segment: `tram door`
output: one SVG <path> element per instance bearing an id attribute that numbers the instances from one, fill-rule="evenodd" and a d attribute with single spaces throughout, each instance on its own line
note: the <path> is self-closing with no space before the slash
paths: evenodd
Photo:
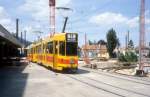
<path id="1" fill-rule="evenodd" d="M 53 52 L 54 52 L 53 57 L 53 68 L 56 69 L 57 67 L 57 63 L 58 51 L 58 43 L 59 42 L 55 41 L 53 43 L 54 46 L 52 47 L 54 47 Z"/>

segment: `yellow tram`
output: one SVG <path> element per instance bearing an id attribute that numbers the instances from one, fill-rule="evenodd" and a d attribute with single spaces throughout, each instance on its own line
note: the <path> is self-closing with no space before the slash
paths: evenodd
<path id="1" fill-rule="evenodd" d="M 40 41 L 34 43 L 29 46 L 28 45 L 27 57 L 29 61 L 35 62 L 43 65 L 47 67 L 49 67 L 55 70 L 63 70 L 67 69 L 75 71 L 78 69 L 78 58 L 77 54 L 78 40 L 78 34 L 76 33 L 58 33 L 60 34 L 56 34 L 52 37 L 46 38 L 42 40 L 38 40 Z"/>

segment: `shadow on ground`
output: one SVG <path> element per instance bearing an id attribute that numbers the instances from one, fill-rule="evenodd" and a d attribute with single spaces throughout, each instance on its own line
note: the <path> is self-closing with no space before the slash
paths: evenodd
<path id="1" fill-rule="evenodd" d="M 38 65 L 43 67 L 44 67 L 44 68 L 57 73 L 68 74 L 81 74 L 90 73 L 90 71 L 84 70 L 79 68 L 76 72 L 75 70 L 75 72 L 69 69 L 61 71 L 53 70 L 52 68 L 39 64 Z"/>
<path id="2" fill-rule="evenodd" d="M 20 63 L 20 66 L 9 66 L 11 65 L 7 66 L 9 65 L 1 67 L 0 68 L 0 97 L 23 97 L 24 92 L 28 76 L 28 74 L 26 73 L 22 73 L 22 71 L 26 68 L 27 64 Z"/>
<path id="3" fill-rule="evenodd" d="M 68 70 L 60 72 L 60 73 L 67 74 L 84 74 L 89 73 L 91 72 L 86 70 L 80 69 L 78 69 L 78 70 L 74 72 L 75 71 Z"/>
<path id="4" fill-rule="evenodd" d="M 74 74 L 81 74 L 90 73 L 90 71 L 85 70 L 81 69 L 77 69 L 79 70 Z"/>

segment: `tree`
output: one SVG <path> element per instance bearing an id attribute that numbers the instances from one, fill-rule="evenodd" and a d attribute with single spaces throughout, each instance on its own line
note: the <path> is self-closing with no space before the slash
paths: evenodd
<path id="1" fill-rule="evenodd" d="M 93 41 L 89 40 L 88 39 L 89 45 L 93 45 L 97 44 L 96 40 Z"/>
<path id="2" fill-rule="evenodd" d="M 120 43 L 119 39 L 117 37 L 117 46 L 116 44 L 117 48 L 119 48 L 121 44 Z"/>
<path id="3" fill-rule="evenodd" d="M 94 40 L 93 43 L 95 46 L 97 44 L 96 40 Z"/>
<path id="4" fill-rule="evenodd" d="M 93 43 L 90 39 L 89 41 L 89 45 L 92 45 Z"/>
<path id="5" fill-rule="evenodd" d="M 108 44 L 103 40 L 99 40 L 97 44 L 104 45 Z"/>
<path id="6" fill-rule="evenodd" d="M 132 49 L 134 48 L 134 44 L 132 40 L 130 40 L 128 44 L 128 46 L 131 50 Z"/>
<path id="7" fill-rule="evenodd" d="M 117 38 L 115 30 L 113 28 L 109 30 L 106 37 L 107 37 L 107 48 L 109 55 L 111 58 L 114 57 L 114 53 L 113 52 L 117 45 L 118 42 L 119 44 L 118 39 L 119 38 Z"/>

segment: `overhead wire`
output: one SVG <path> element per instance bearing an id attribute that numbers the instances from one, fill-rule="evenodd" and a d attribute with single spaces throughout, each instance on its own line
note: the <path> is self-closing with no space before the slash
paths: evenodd
<path id="1" fill-rule="evenodd" d="M 88 14 L 90 13 L 88 13 L 84 15 L 80 15 L 83 16 L 79 18 L 72 21 L 73 22 L 81 21 L 82 20 L 86 19 L 89 15 L 93 13 L 97 13 L 99 11 L 104 10 L 104 7 L 105 9 L 107 4 L 107 8 L 109 4 L 113 2 L 113 0 L 109 0 L 109 1 L 104 4 L 104 5 L 93 10 L 92 13 Z M 84 13 L 84 11 L 82 11 L 80 12 Z M 83 19 L 83 17 L 84 17 L 84 18 Z"/>
<path id="2" fill-rule="evenodd" d="M 109 7 L 107 6 L 113 2 L 113 0 L 110 0 L 107 2 L 102 6 L 97 8 L 92 11 L 91 12 L 89 15 L 89 11 L 87 14 L 83 15 L 81 15 L 81 17 L 77 19 L 73 20 L 69 20 L 69 23 L 67 24 L 71 23 L 72 29 L 77 29 L 78 28 L 79 29 L 85 27 L 85 22 L 84 21 L 89 20 L 88 16 L 89 17 L 94 14 L 101 11 L 101 10 L 105 10 L 103 9 L 107 7 L 105 6 Z M 99 26 L 97 25 L 88 27 L 89 28 L 94 28 Z M 78 24 L 79 22 L 80 24 L 83 23 L 83 25 L 76 26 L 74 26 Z M 81 11 L 81 14 L 86 13 L 83 11 Z M 92 15 L 92 13 L 93 13 L 93 14 Z"/>

